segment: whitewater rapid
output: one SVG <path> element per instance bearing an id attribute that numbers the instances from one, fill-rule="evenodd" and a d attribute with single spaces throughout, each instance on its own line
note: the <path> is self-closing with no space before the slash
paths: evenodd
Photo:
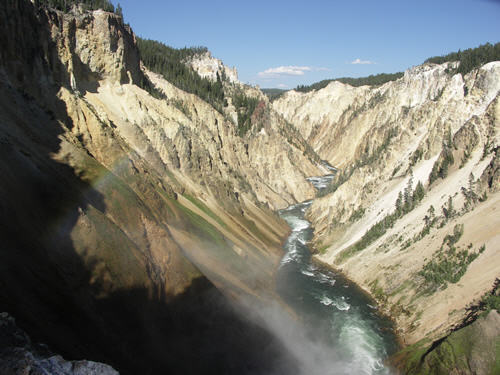
<path id="1" fill-rule="evenodd" d="M 313 201 L 307 201 L 289 207 L 280 211 L 280 216 L 288 222 L 291 232 L 284 246 L 285 252 L 278 271 L 278 292 L 303 321 L 309 337 L 323 349 L 322 354 L 314 353 L 317 358 L 310 363 L 317 363 L 304 371 L 313 374 L 390 374 L 391 370 L 384 365 L 385 359 L 395 350 L 397 346 L 391 323 L 378 314 L 373 302 L 355 285 L 343 277 L 320 265 L 312 262 L 310 251 L 307 244 L 312 238 L 311 224 L 305 218 L 305 212 Z M 318 190 L 325 189 L 335 176 L 328 175 L 321 177 L 314 177 L 309 179 Z"/>

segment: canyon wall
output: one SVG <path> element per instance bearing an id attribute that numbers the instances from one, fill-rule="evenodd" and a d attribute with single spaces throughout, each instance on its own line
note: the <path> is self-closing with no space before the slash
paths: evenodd
<path id="1" fill-rule="evenodd" d="M 185 373 L 200 372 L 208 366 L 223 371 L 243 372 L 253 365 L 265 372 L 288 355 L 268 332 L 237 311 L 240 296 L 254 301 L 255 306 L 267 299 L 276 299 L 272 290 L 274 272 L 288 228 L 273 210 L 314 196 L 314 189 L 304 177 L 321 173 L 312 156 L 299 147 L 305 140 L 270 109 L 264 96 L 260 105 L 259 128 L 251 128 L 244 137 L 238 135 L 236 122 L 195 96 L 182 91 L 142 67 L 133 32 L 119 16 L 101 10 L 86 12 L 76 7 L 67 13 L 37 6 L 38 2 L 7 0 L 0 5 L 0 123 L 1 161 L 0 210 L 2 247 L 0 265 L 1 304 L 35 340 L 42 341 L 66 358 L 84 358 L 108 363 L 123 373 L 155 373 L 166 368 Z M 261 345 L 269 345 L 269 352 L 261 353 Z"/>
<path id="2" fill-rule="evenodd" d="M 423 339 L 437 340 L 462 323 L 470 307 L 479 303 L 484 294 L 492 290 L 500 268 L 500 194 L 499 190 L 500 62 L 491 62 L 463 76 L 454 72 L 458 63 L 451 62 L 440 65 L 426 64 L 409 69 L 401 79 L 376 87 L 353 87 L 334 81 L 323 89 L 306 93 L 288 92 L 272 104 L 303 135 L 320 157 L 340 169 L 327 195 L 315 200 L 307 214 L 315 229 L 314 242 L 317 251 L 316 258 L 339 269 L 373 295 L 389 315 L 394 318 L 405 342 L 411 344 Z"/>
<path id="3" fill-rule="evenodd" d="M 224 93 L 240 93 L 257 101 L 246 132 L 239 131 L 238 114 L 230 96 L 220 112 L 195 95 L 183 91 L 142 65 L 132 30 L 117 15 L 99 10 L 88 12 L 76 7 L 67 13 L 41 7 L 37 1 L 5 0 L 0 5 L 0 200 L 0 303 L 32 337 L 69 359 L 82 358 L 109 363 L 122 373 L 155 373 L 166 368 L 183 373 L 199 373 L 208 367 L 231 373 L 275 371 L 279 366 L 295 364 L 278 339 L 240 312 L 239 297 L 254 306 L 277 298 L 274 294 L 274 275 L 288 228 L 274 211 L 314 197 L 314 188 L 305 178 L 329 172 L 318 162 L 323 159 L 340 169 L 327 194 L 314 201 L 307 215 L 313 224 L 316 258 L 340 270 L 374 296 L 386 312 L 395 319 L 400 334 L 407 345 L 440 339 L 465 321 L 487 292 L 497 292 L 500 261 L 499 168 L 500 62 L 492 62 L 463 76 L 455 72 L 458 63 L 427 64 L 409 69 L 401 79 L 376 87 L 353 87 L 337 82 L 307 94 L 290 91 L 271 105 L 260 90 L 239 83 L 236 72 L 205 53 L 185 62 L 202 76 L 213 80 L 225 75 Z M 491 314 L 479 328 L 499 319 Z"/>

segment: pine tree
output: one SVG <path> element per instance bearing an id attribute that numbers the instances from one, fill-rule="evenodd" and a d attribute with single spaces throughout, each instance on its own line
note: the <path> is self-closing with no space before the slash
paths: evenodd
<path id="1" fill-rule="evenodd" d="M 445 146 L 451 149 L 453 145 L 452 134 L 451 127 L 448 127 L 446 137 L 446 141 Z"/>
<path id="2" fill-rule="evenodd" d="M 120 4 L 121 3 L 118 3 L 115 10 L 115 14 L 123 18 L 123 13 L 122 8 Z"/>
<path id="3" fill-rule="evenodd" d="M 472 172 L 471 172 L 469 176 L 469 182 L 468 180 L 469 190 L 469 194 L 472 198 L 473 197 L 476 195 L 475 192 L 475 185 L 474 176 Z"/>
<path id="4" fill-rule="evenodd" d="M 401 190 L 398 195 L 398 197 L 395 204 L 397 216 L 401 216 L 402 210 L 403 200 L 403 196 Z"/>
<path id="5" fill-rule="evenodd" d="M 434 225 L 435 219 L 435 210 L 432 204 L 427 211 L 427 215 L 425 215 L 424 219 L 423 219 L 425 223 L 424 230 L 423 232 L 427 231 L 428 234 L 429 229 Z"/>
<path id="6" fill-rule="evenodd" d="M 405 213 L 410 211 L 413 207 L 412 193 L 413 187 L 413 172 L 414 171 L 410 170 L 410 176 L 406 187 L 404 190 L 404 208 L 403 210 Z"/>
<path id="7" fill-rule="evenodd" d="M 413 203 L 415 204 L 423 199 L 423 198 L 425 194 L 425 190 L 420 180 L 417 184 L 417 185 L 413 194 Z"/>
<path id="8" fill-rule="evenodd" d="M 427 211 L 431 220 L 432 221 L 435 217 L 435 208 L 431 205 L 428 210 L 429 211 Z"/>
<path id="9" fill-rule="evenodd" d="M 454 216 L 455 212 L 454 211 L 452 198 L 450 195 L 446 206 L 447 207 L 443 207 L 443 213 L 446 219 L 450 219 Z"/>
<path id="10" fill-rule="evenodd" d="M 424 219 L 425 227 L 429 227 L 431 222 L 430 216 L 429 215 L 425 215 L 423 221 Z"/>

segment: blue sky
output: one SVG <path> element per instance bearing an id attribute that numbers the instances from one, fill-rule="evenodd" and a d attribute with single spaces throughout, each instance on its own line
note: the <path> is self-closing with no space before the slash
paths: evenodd
<path id="1" fill-rule="evenodd" d="M 226 65 L 237 67 L 241 81 L 263 87 L 275 87 L 292 88 L 299 84 L 310 84 L 323 79 L 348 76 L 357 77 L 384 72 L 389 73 L 403 70 L 421 63 L 428 57 L 477 46 L 486 42 L 495 43 L 500 41 L 500 0 L 422 0 L 418 1 L 394 0 L 339 1 L 315 0 L 302 1 L 288 0 L 247 1 L 235 0 L 188 1 L 154 0 L 112 0 L 115 5 L 119 2 L 123 9 L 125 19 L 139 36 L 160 41 L 174 47 L 195 46 L 200 45 L 208 47 L 213 56 L 221 59 Z"/>

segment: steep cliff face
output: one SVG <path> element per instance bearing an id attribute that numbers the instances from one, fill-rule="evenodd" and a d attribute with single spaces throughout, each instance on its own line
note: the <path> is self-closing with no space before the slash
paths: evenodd
<path id="1" fill-rule="evenodd" d="M 237 70 L 234 67 L 232 68 L 225 66 L 221 60 L 213 57 L 209 51 L 199 54 L 194 56 L 187 60 L 185 63 L 193 68 L 201 77 L 210 79 L 213 81 L 217 81 L 217 75 L 221 79 L 226 78 L 228 82 L 233 83 L 239 83 Z"/>
<path id="2" fill-rule="evenodd" d="M 141 68 L 132 32 L 117 16 L 101 11 L 63 13 L 38 7 L 29 1 L 7 0 L 0 5 L 0 121 L 1 163 L 0 210 L 2 243 L 0 273 L 2 305 L 35 337 L 69 358 L 83 357 L 108 362 L 124 373 L 152 373 L 168 368 L 187 373 L 200 371 L 206 366 L 236 373 L 255 365 L 264 370 L 286 356 L 280 345 L 263 330 L 237 314 L 226 296 L 246 296 L 258 300 L 273 297 L 270 287 L 287 227 L 271 210 L 313 196 L 313 188 L 303 177 L 320 171 L 299 146 L 295 146 L 286 139 L 301 139 L 297 133 L 290 137 L 276 114 L 270 114 L 260 130 L 252 129 L 243 137 L 238 137 L 235 123 L 195 96 L 183 92 Z M 153 87 L 164 96 L 158 100 L 147 92 Z M 271 343 L 267 354 L 258 353 L 264 342 Z M 262 164 L 260 160 L 271 153 L 277 158 Z M 219 344 L 214 348 L 210 338 L 216 336 Z"/>
<path id="3" fill-rule="evenodd" d="M 433 339 L 441 336 L 462 319 L 466 307 L 491 288 L 498 274 L 500 237 L 498 171 L 500 62 L 492 62 L 466 75 L 453 74 L 456 63 L 417 66 L 406 72 L 402 79 L 379 86 L 353 88 L 335 81 L 324 89 L 304 94 L 289 92 L 274 103 L 274 108 L 295 125 L 321 157 L 340 169 L 328 195 L 314 201 L 308 214 L 315 228 L 315 241 L 319 259 L 341 269 L 351 278 L 373 294 L 396 320 L 406 342 L 413 343 L 425 337 Z"/>

